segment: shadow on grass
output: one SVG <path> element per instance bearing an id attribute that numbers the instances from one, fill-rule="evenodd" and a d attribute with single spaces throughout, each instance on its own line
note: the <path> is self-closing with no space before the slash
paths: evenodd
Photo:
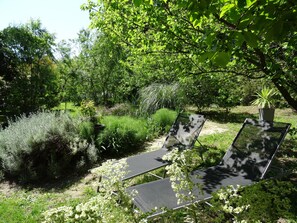
<path id="1" fill-rule="evenodd" d="M 279 151 L 278 151 L 274 160 L 273 161 L 271 171 L 270 171 L 268 176 L 272 177 L 276 177 L 284 179 L 289 180 L 294 183 L 297 184 L 297 149 L 296 144 L 297 146 L 297 140 L 286 139 L 283 144 Z"/>
<path id="2" fill-rule="evenodd" d="M 219 164 L 223 157 L 225 153 L 225 152 L 219 149 L 215 146 L 206 146 L 208 147 L 203 147 L 203 151 L 202 149 L 200 154 L 199 154 L 202 159 L 203 163 L 199 166 L 199 168 L 204 167 L 202 168 L 214 166 Z"/>
<path id="3" fill-rule="evenodd" d="M 227 123 L 231 122 L 236 123 L 243 123 L 246 118 L 258 119 L 258 115 L 253 115 L 247 112 L 239 113 L 235 113 L 223 111 L 221 110 L 222 111 L 216 110 L 218 111 L 202 111 L 201 113 L 205 115 L 206 118 L 219 123 Z"/>
<path id="4" fill-rule="evenodd" d="M 47 192 L 62 192 L 67 189 L 76 184 L 86 177 L 88 173 L 84 173 L 79 174 L 71 174 L 67 176 L 59 178 L 60 179 L 44 180 L 36 182 L 24 183 L 11 178 L 5 180 L 6 184 L 7 183 L 13 187 L 21 188 L 29 191 L 35 189 L 42 190 L 40 191 Z"/>

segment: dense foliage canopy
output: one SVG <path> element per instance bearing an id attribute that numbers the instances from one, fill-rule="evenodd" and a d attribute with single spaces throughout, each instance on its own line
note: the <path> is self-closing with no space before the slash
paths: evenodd
<path id="1" fill-rule="evenodd" d="M 96 2 L 90 0 L 81 8 L 89 10 L 93 25 L 114 38 L 118 42 L 129 49 L 132 55 L 140 56 L 150 54 L 175 55 L 176 62 L 170 65 L 180 73 L 196 75 L 207 74 L 210 78 L 213 73 L 232 74 L 231 78 L 239 75 L 243 75 L 251 79 L 264 79 L 275 86 L 290 106 L 297 109 L 296 52 L 295 48 L 297 40 L 297 6 L 293 1 L 275 0 L 214 0 L 210 1 L 204 0 L 121 0 L 103 0 Z"/>
<path id="2" fill-rule="evenodd" d="M 56 76 L 54 72 L 54 62 L 53 51 L 54 37 L 44 29 L 41 26 L 40 21 L 31 21 L 28 25 L 10 26 L 0 32 L 0 108 L 4 115 L 18 115 L 24 113 L 28 113 L 43 108 L 51 107 L 56 104 L 56 92 L 57 94 Z"/>
<path id="3" fill-rule="evenodd" d="M 28 24 L 8 27 L 0 31 L 0 115 L 9 116 L 32 112 L 42 108 L 51 108 L 60 102 L 73 102 L 78 105 L 84 100 L 92 100 L 97 105 L 111 106 L 127 101 L 139 105 L 140 95 L 143 89 L 152 86 L 177 86 L 183 93 L 183 103 L 195 105 L 199 108 L 207 107 L 214 104 L 225 108 L 240 104 L 249 105 L 254 98 L 256 93 L 264 85 L 278 90 L 277 98 L 281 96 L 288 105 L 297 110 L 296 51 L 297 33 L 296 29 L 297 13 L 296 5 L 292 1 L 276 0 L 208 0 L 103 0 L 97 1 L 89 0 L 81 7 L 89 12 L 94 30 L 81 30 L 76 39 L 60 42 L 56 48 L 55 37 L 42 27 L 40 21 L 32 21 Z M 163 103 L 157 108 L 166 107 Z"/>
<path id="4" fill-rule="evenodd" d="M 58 49 L 61 56 L 58 65 L 60 84 L 60 90 L 61 100 L 65 102 L 70 101 L 74 102 L 78 104 L 83 100 L 90 100 L 94 101 L 96 105 L 101 104 L 101 105 L 110 106 L 121 101 L 126 99 L 126 91 L 129 91 L 125 87 L 129 77 L 129 72 L 122 66 L 121 61 L 125 61 L 125 55 L 120 45 L 110 41 L 108 36 L 98 32 L 84 29 L 79 32 L 77 39 L 73 40 L 74 45 L 65 41 L 60 43 Z M 73 51 L 76 46 L 79 50 L 76 56 Z"/>

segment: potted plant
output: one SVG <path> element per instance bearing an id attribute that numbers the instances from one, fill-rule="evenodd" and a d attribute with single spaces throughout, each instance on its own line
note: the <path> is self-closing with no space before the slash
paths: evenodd
<path id="1" fill-rule="evenodd" d="M 266 88 L 268 87 L 263 87 L 261 91 L 256 93 L 257 98 L 253 101 L 252 100 L 252 105 L 257 105 L 259 108 L 259 120 L 262 121 L 266 121 L 273 122 L 275 109 L 274 107 L 275 101 L 275 97 L 277 93 L 274 89 Z"/>

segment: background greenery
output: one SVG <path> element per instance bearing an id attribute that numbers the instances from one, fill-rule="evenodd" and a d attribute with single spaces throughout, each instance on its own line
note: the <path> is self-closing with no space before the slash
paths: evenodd
<path id="1" fill-rule="evenodd" d="M 89 11 L 94 30 L 81 30 L 76 39 L 54 43 L 55 36 L 42 27 L 41 21 L 33 21 L 17 26 L 10 26 L 0 31 L 1 44 L 0 49 L 1 66 L 0 91 L 0 109 L 1 121 L 5 123 L 7 117 L 34 112 L 40 109 L 50 109 L 62 103 L 67 107 L 71 102 L 79 106 L 83 100 L 93 101 L 95 105 L 110 107 L 123 103 L 130 104 L 138 109 L 138 114 L 152 113 L 161 108 L 181 109 L 188 105 L 193 105 L 201 109 L 212 106 L 218 106 L 228 110 L 235 105 L 249 105 L 255 98 L 255 92 L 259 92 L 264 85 L 277 91 L 277 106 L 289 106 L 297 110 L 296 95 L 297 84 L 294 74 L 296 67 L 295 53 L 296 37 L 294 28 L 290 29 L 283 27 L 296 27 L 296 5 L 283 1 L 264 1 L 256 4 L 251 1 L 217 1 L 194 4 L 193 0 L 179 1 L 161 1 L 157 4 L 145 0 L 131 1 L 100 1 L 95 3 L 90 1 L 81 7 Z M 275 27 L 278 27 L 278 34 L 274 33 Z M 101 6 L 107 9 L 101 11 Z"/>

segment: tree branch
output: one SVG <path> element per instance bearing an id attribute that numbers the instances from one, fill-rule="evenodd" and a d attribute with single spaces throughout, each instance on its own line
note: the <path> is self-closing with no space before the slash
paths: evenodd
<path id="1" fill-rule="evenodd" d="M 231 23 L 224 19 L 219 17 L 219 15 L 215 13 L 214 15 L 217 20 L 222 23 L 225 24 L 225 25 L 233 30 L 237 30 L 237 26 Z"/>
<path id="2" fill-rule="evenodd" d="M 194 75 L 208 74 L 213 73 L 226 73 L 233 74 L 237 76 L 244 76 L 251 79 L 260 79 L 266 76 L 267 75 L 260 76 L 256 76 L 258 77 L 251 75 L 249 75 L 248 72 L 254 73 L 256 72 L 260 72 L 259 70 L 255 69 L 251 69 L 240 72 L 241 71 L 229 70 L 223 70 L 217 69 L 219 70 L 213 70 L 198 72 L 192 73 L 194 72 L 189 72 L 189 74 Z"/>

